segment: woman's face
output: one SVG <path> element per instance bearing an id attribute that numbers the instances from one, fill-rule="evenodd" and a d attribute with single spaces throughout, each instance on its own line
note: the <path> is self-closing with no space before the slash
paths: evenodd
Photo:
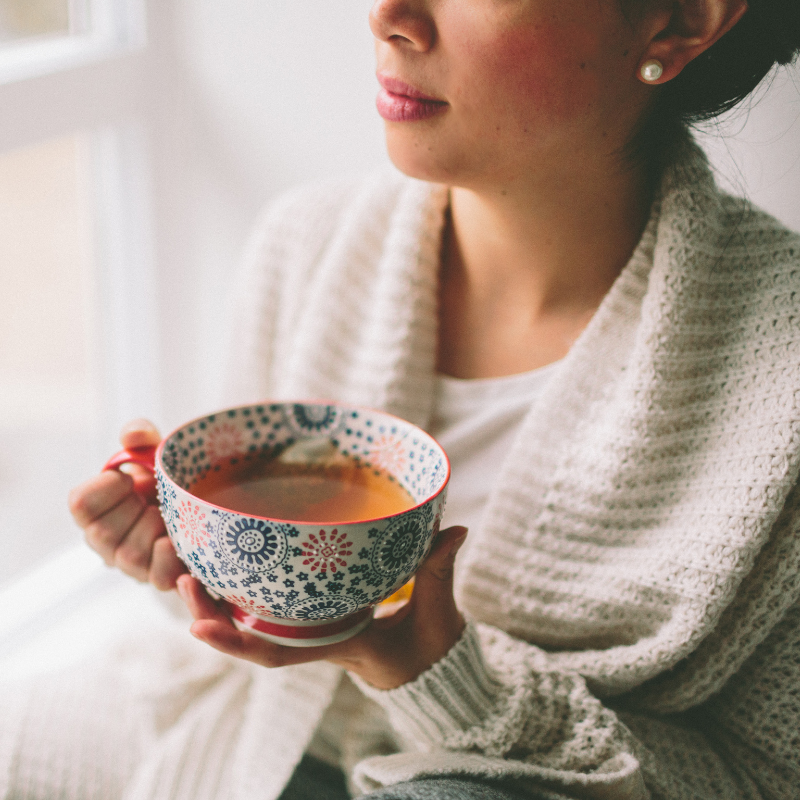
<path id="1" fill-rule="evenodd" d="M 616 153 L 629 141 L 648 100 L 648 91 L 635 76 L 645 44 L 621 11 L 618 0 L 375 0 L 369 20 L 376 40 L 378 78 L 383 87 L 378 98 L 378 109 L 386 121 L 388 151 L 396 166 L 411 176 L 470 188 L 508 186 L 524 178 L 552 179 L 553 173 L 591 168 L 599 156 Z"/>

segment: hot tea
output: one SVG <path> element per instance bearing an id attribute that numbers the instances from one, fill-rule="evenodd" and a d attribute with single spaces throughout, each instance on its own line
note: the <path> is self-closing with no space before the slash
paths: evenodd
<path id="1" fill-rule="evenodd" d="M 408 583 L 430 551 L 444 511 L 450 468 L 446 453 L 427 432 L 395 416 L 371 409 L 351 406 L 287 401 L 228 408 L 185 423 L 154 448 L 127 449 L 108 460 L 108 470 L 134 462 L 155 473 L 161 513 L 177 555 L 215 597 L 238 629 L 285 646 L 322 646 L 345 640 L 369 626 L 375 608 L 388 597 L 390 610 L 408 599 L 395 593 L 400 585 Z"/>
<path id="2" fill-rule="evenodd" d="M 387 474 L 345 459 L 337 463 L 299 463 L 276 458 L 253 464 L 242 464 L 211 471 L 191 487 L 192 494 L 215 505 L 242 513 L 276 519 L 308 522 L 333 523 L 380 518 L 404 511 L 414 506 L 415 502 L 408 492 Z"/>

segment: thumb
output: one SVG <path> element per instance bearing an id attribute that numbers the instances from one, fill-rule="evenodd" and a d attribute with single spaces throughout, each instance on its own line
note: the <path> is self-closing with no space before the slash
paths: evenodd
<path id="1" fill-rule="evenodd" d="M 465 541 L 468 532 L 465 526 L 453 526 L 439 532 L 432 549 L 415 576 L 414 594 L 421 600 L 433 601 L 438 598 L 440 602 L 448 595 L 452 602 L 452 588 L 455 558 L 458 551 Z"/>
<path id="2" fill-rule="evenodd" d="M 158 430 L 153 423 L 145 419 L 135 419 L 124 425 L 120 434 L 120 442 L 125 449 L 159 445 L 161 438 Z"/>
<path id="3" fill-rule="evenodd" d="M 145 419 L 135 419 L 124 425 L 120 434 L 120 441 L 124 449 L 138 448 L 150 446 L 155 447 L 161 442 L 161 435 L 153 423 Z M 156 499 L 156 481 L 152 472 L 144 467 L 136 464 L 125 464 L 124 470 L 133 478 L 135 491 L 149 503 L 154 503 Z"/>

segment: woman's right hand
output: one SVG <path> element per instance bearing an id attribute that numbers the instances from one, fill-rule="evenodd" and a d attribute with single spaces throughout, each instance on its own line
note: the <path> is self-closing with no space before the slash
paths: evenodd
<path id="1" fill-rule="evenodd" d="M 176 554 L 158 510 L 154 475 L 142 467 L 132 464 L 127 467 L 130 471 L 106 470 L 71 491 L 69 495 L 69 508 L 76 522 L 84 531 L 87 542 L 110 566 L 114 566 L 141 582 L 149 582 L 161 590 L 175 589 L 177 578 L 187 570 Z M 147 420 L 136 420 L 124 426 L 120 438 L 123 449 L 157 445 L 161 439 L 156 428 Z"/>

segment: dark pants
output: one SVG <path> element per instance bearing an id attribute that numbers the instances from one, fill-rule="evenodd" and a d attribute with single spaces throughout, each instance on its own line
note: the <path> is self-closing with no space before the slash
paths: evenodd
<path id="1" fill-rule="evenodd" d="M 435 777 L 396 784 L 362 796 L 366 800 L 532 800 L 532 795 L 493 781 L 460 777 Z M 347 790 L 345 776 L 341 771 L 310 756 L 305 755 L 279 800 L 351 800 Z"/>

